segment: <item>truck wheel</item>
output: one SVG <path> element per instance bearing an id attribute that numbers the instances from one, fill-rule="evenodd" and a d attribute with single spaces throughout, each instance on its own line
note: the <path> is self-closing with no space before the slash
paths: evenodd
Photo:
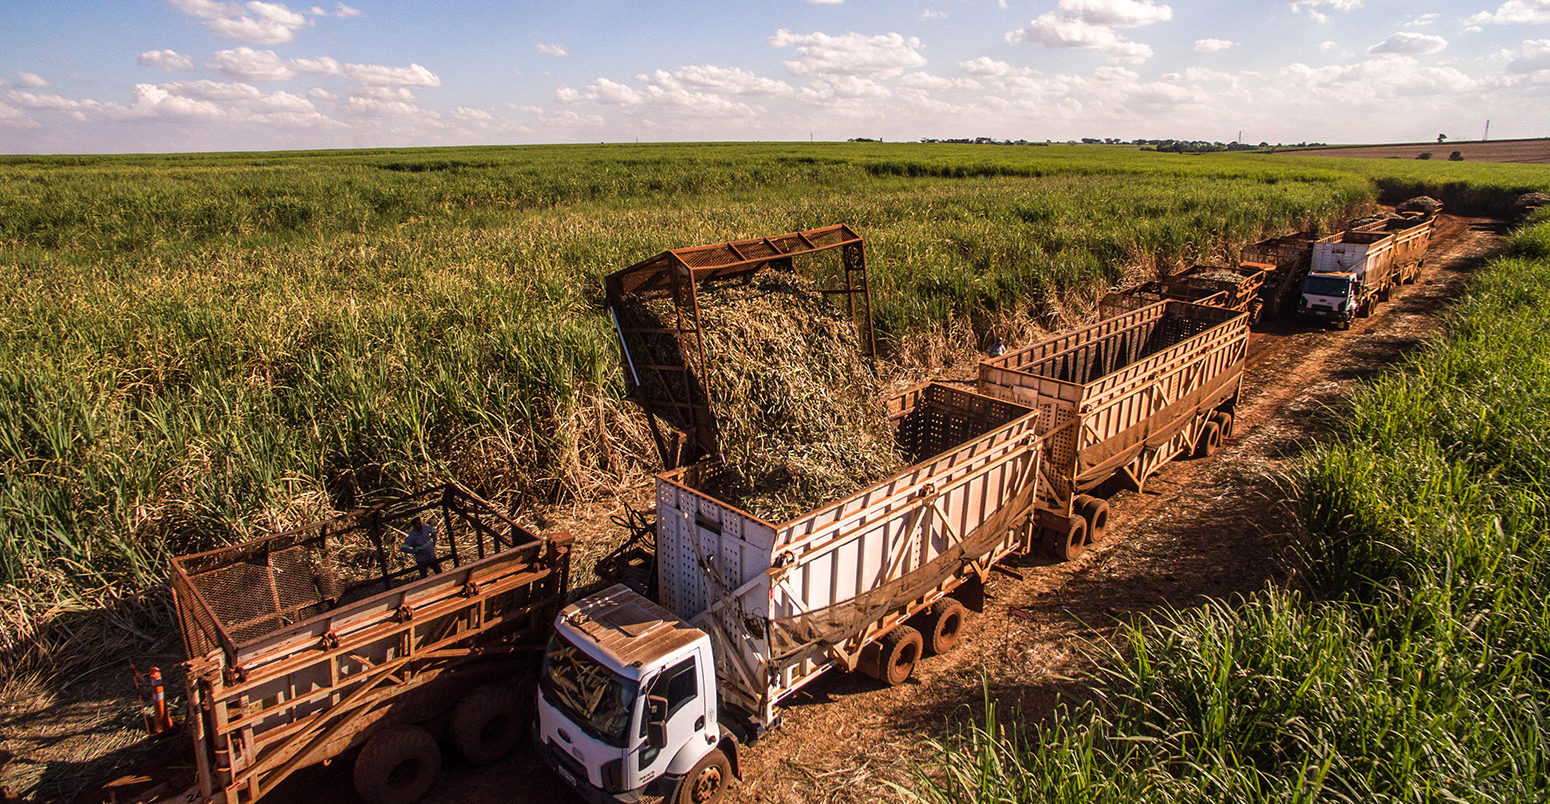
<path id="1" fill-rule="evenodd" d="M 517 691 L 488 683 L 477 688 L 457 702 L 451 714 L 449 728 L 453 743 L 468 761 L 477 765 L 488 764 L 508 754 L 520 740 L 523 734 L 526 711 L 522 698 Z"/>
<path id="2" fill-rule="evenodd" d="M 1218 422 L 1214 420 L 1208 420 L 1197 438 L 1193 454 L 1194 458 L 1205 458 L 1213 456 L 1218 450 L 1221 445 L 1222 431 Z"/>
<path id="3" fill-rule="evenodd" d="M 1211 414 L 1211 418 L 1217 422 L 1221 432 L 1223 441 L 1231 436 L 1233 431 L 1233 424 L 1234 420 L 1232 414 L 1224 411 L 1217 411 Z"/>
<path id="4" fill-rule="evenodd" d="M 353 770 L 354 785 L 361 798 L 368 804 L 412 804 L 427 795 L 440 771 L 441 755 L 437 743 L 428 731 L 418 726 L 401 725 L 383 728 L 370 738 L 357 757 Z"/>
<path id="5" fill-rule="evenodd" d="M 1248 322 L 1251 327 L 1259 324 L 1263 316 L 1263 306 L 1262 302 L 1256 301 L 1250 304 L 1248 308 Z"/>
<path id="6" fill-rule="evenodd" d="M 693 766 L 680 782 L 673 798 L 676 804 L 714 804 L 722 799 L 732 780 L 731 764 L 719 748 L 708 754 Z"/>
<path id="7" fill-rule="evenodd" d="M 928 654 L 935 655 L 943 654 L 955 647 L 959 640 L 967 609 L 958 600 L 945 596 L 931 606 L 924 621 L 922 630 L 925 642 L 924 648 Z"/>
<path id="8" fill-rule="evenodd" d="M 1106 534 L 1109 505 L 1106 500 L 1088 495 L 1079 495 L 1074 502 L 1076 511 L 1087 523 L 1087 543 L 1095 543 L 1102 541 Z"/>
<path id="9" fill-rule="evenodd" d="M 879 657 L 876 678 L 889 686 L 898 686 L 909 679 L 922 652 L 923 638 L 920 632 L 912 626 L 900 625 L 882 638 L 879 642 Z"/>
<path id="10" fill-rule="evenodd" d="M 1379 295 L 1379 300 L 1383 302 L 1389 301 L 1391 297 L 1393 286 L 1391 285 L 1383 288 Z"/>
<path id="11" fill-rule="evenodd" d="M 1045 531 L 1045 550 L 1051 557 L 1061 562 L 1075 560 L 1084 551 L 1086 542 L 1086 521 L 1080 516 L 1073 516 L 1069 521 L 1066 531 L 1049 530 Z"/>
<path id="12" fill-rule="evenodd" d="M 1344 319 L 1339 322 L 1338 327 L 1341 330 L 1349 330 L 1351 325 L 1350 319 Z"/>

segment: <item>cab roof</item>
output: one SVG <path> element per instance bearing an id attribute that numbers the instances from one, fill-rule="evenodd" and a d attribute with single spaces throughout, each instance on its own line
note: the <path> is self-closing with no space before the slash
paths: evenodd
<path id="1" fill-rule="evenodd" d="M 671 612 L 622 584 L 618 584 L 570 604 L 561 612 L 560 619 L 575 635 L 588 641 L 588 646 L 620 667 L 639 667 L 651 664 L 658 658 L 674 653 L 705 637 L 704 632 L 679 619 Z"/>

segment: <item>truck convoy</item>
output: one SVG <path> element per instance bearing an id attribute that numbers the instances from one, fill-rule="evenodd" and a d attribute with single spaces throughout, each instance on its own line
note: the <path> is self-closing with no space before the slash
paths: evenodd
<path id="1" fill-rule="evenodd" d="M 1348 329 L 1353 318 L 1369 316 L 1377 304 L 1388 299 L 1394 287 L 1412 282 L 1418 276 L 1431 236 L 1435 218 L 1434 213 L 1405 215 L 1351 228 L 1313 243 L 1310 269 L 1304 281 L 1299 310 L 1305 316 L 1334 322 L 1342 329 Z"/>
<path id="2" fill-rule="evenodd" d="M 1181 452 L 1213 452 L 1238 396 L 1247 337 L 1247 315 L 1224 309 L 1162 301 L 1134 313 L 1018 350 L 982 367 L 978 393 L 932 383 L 911 390 L 887 402 L 899 449 L 911 465 L 892 477 L 783 523 L 768 523 L 706 492 L 721 467 L 714 456 L 666 472 L 656 477 L 658 573 L 656 601 L 617 586 L 571 604 L 558 619 L 541 678 L 536 741 L 553 769 L 590 800 L 634 800 L 647 793 L 673 796 L 676 801 L 714 801 L 737 771 L 739 747 L 780 722 L 779 702 L 829 669 L 859 670 L 889 685 L 907 681 L 921 655 L 950 650 L 992 567 L 1006 557 L 1047 547 L 1060 560 L 1073 557 L 1107 529 L 1107 503 L 1089 493 L 1120 472 L 1137 484 Z M 870 309 L 863 252 L 847 230 L 838 242 L 832 229 L 695 249 L 692 262 L 670 252 L 609 277 L 610 288 L 670 294 L 686 307 L 679 388 L 705 388 L 693 308 L 698 296 L 754 270 L 789 270 L 794 258 L 855 243 L 844 255 L 852 308 Z M 653 415 L 683 401 L 664 395 L 665 383 L 637 383 L 634 396 Z M 621 350 L 628 372 L 653 332 L 620 326 Z M 690 264 L 660 280 L 643 276 L 676 262 Z M 663 443 L 715 445 L 686 434 Z"/>
<path id="3" fill-rule="evenodd" d="M 646 794 L 702 804 L 717 801 L 740 771 L 739 750 L 781 723 L 781 702 L 828 671 L 858 671 L 891 686 L 908 680 L 921 657 L 951 650 L 993 567 L 1010 557 L 1039 551 L 1069 561 L 1107 532 L 1107 491 L 1120 485 L 1140 489 L 1162 466 L 1181 455 L 1210 456 L 1230 433 L 1243 378 L 1251 313 L 1241 304 L 1198 304 L 1166 298 L 982 362 L 975 390 L 928 382 L 885 401 L 904 470 L 783 522 L 768 522 L 717 497 L 717 411 L 709 395 L 697 299 L 759 271 L 793 271 L 838 255 L 838 268 L 813 277 L 850 312 L 865 353 L 874 350 L 863 240 L 844 225 L 779 236 L 668 251 L 607 278 L 610 308 L 633 294 L 659 294 L 678 310 L 672 327 L 645 328 L 614 317 L 629 394 L 647 412 L 665 469 L 655 477 L 656 577 L 648 590 L 619 584 L 570 600 L 568 536 L 532 534 L 491 504 L 454 483 L 314 525 L 175 560 L 171 584 L 186 648 L 187 732 L 193 748 L 190 778 L 136 777 L 104 791 L 113 801 L 257 802 L 301 768 L 353 754 L 355 787 L 367 804 L 409 804 L 430 790 L 441 764 L 439 733 L 475 764 L 501 756 L 526 732 L 553 772 L 589 800 L 638 801 Z M 433 565 L 394 549 L 414 527 L 436 529 Z M 1364 229 L 1349 242 L 1372 246 L 1377 231 Z"/>

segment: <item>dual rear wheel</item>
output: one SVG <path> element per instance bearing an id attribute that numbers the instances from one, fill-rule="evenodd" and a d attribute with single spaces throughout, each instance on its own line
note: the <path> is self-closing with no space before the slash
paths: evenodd
<path id="1" fill-rule="evenodd" d="M 356 758 L 352 774 L 355 787 L 362 800 L 369 804 L 411 804 L 423 798 L 433 787 L 442 765 L 442 748 L 428 729 L 418 725 L 404 724 L 381 727 L 369 738 Z M 450 715 L 448 729 L 452 743 L 471 764 L 488 764 L 508 754 L 522 738 L 524 725 L 529 719 L 528 704 L 533 697 L 528 685 L 507 686 L 490 684 L 477 687 L 457 702 Z"/>
<path id="2" fill-rule="evenodd" d="M 1072 513 L 1064 530 L 1045 529 L 1044 547 L 1047 554 L 1060 561 L 1070 561 L 1080 556 L 1088 545 L 1102 541 L 1106 536 L 1109 514 L 1109 503 L 1104 499 L 1084 494 L 1076 497 L 1072 505 Z"/>

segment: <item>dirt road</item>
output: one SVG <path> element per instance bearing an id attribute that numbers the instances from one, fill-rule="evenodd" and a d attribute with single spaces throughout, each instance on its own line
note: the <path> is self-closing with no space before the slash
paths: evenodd
<path id="1" fill-rule="evenodd" d="M 1458 152 L 1464 161 L 1481 162 L 1534 163 L 1540 164 L 1550 163 L 1550 138 L 1487 141 L 1445 141 L 1441 143 L 1415 143 L 1305 149 L 1278 149 L 1275 153 L 1305 156 L 1325 156 L 1345 158 L 1397 158 L 1414 159 L 1423 153 L 1430 153 L 1433 159 L 1446 161 L 1452 153 Z"/>

